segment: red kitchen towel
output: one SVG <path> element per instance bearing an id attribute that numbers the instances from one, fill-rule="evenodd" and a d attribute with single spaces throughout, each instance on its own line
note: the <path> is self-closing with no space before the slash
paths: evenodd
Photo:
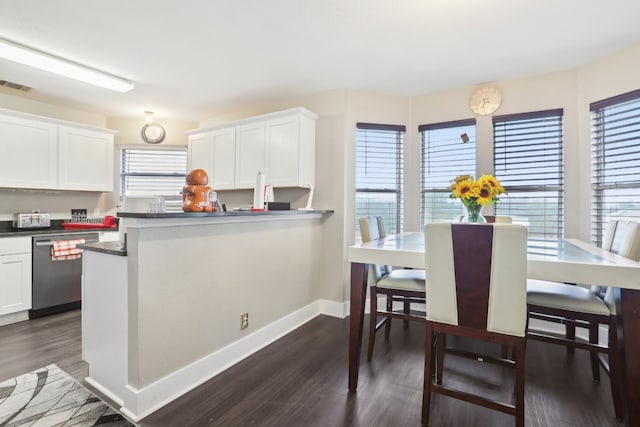
<path id="1" fill-rule="evenodd" d="M 82 244 L 86 243 L 84 239 L 77 239 L 73 240 L 56 241 L 52 242 L 51 251 L 51 257 L 52 261 L 71 260 L 80 258 L 82 254 L 82 249 L 76 248 L 76 245 Z"/>

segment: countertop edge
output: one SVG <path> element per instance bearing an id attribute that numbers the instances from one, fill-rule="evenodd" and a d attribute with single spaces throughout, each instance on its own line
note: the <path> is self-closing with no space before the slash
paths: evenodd
<path id="1" fill-rule="evenodd" d="M 127 256 L 127 252 L 123 245 L 119 242 L 98 242 L 96 243 L 90 243 L 79 245 L 77 247 L 84 250 L 102 253 L 119 256 Z"/>
<path id="2" fill-rule="evenodd" d="M 276 216 L 308 215 L 315 214 L 333 214 L 334 210 L 316 209 L 311 210 L 284 210 L 262 211 L 247 211 L 209 212 L 175 212 L 153 213 L 118 212 L 116 217 L 125 218 L 152 219 L 177 218 L 210 218 L 253 217 Z"/>

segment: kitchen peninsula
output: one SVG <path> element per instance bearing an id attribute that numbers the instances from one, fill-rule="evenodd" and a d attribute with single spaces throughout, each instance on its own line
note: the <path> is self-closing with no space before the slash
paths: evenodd
<path id="1" fill-rule="evenodd" d="M 332 211 L 321 210 L 300 211 L 206 213 L 119 213 L 121 230 L 126 233 L 126 248 L 120 243 L 85 245 L 83 284 L 82 339 L 83 358 L 89 365 L 88 382 L 119 404 L 123 413 L 137 421 L 321 313 L 318 288 L 318 273 L 322 267 L 322 225 Z M 248 313 L 248 327 L 241 330 L 241 316 Z"/>

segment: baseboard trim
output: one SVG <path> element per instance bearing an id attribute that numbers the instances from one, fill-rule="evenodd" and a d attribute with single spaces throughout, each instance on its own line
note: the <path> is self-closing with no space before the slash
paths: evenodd
<path id="1" fill-rule="evenodd" d="M 105 388 L 102 384 L 90 377 L 85 377 L 85 381 L 99 392 L 107 397 L 113 401 L 116 405 L 120 406 L 124 405 L 122 398 L 112 393 L 109 389 Z"/>
<path id="2" fill-rule="evenodd" d="M 345 317 L 343 303 L 326 300 L 318 300 L 287 315 L 233 343 L 192 363 L 173 373 L 155 382 L 140 389 L 126 385 L 126 395 L 120 411 L 126 416 L 134 421 L 138 421 L 217 375 L 285 335 L 321 314 L 341 318 Z"/>
<path id="3" fill-rule="evenodd" d="M 29 320 L 29 314 L 28 309 L 27 311 L 23 311 L 2 315 L 0 317 L 0 326 L 2 326 L 22 321 Z"/>

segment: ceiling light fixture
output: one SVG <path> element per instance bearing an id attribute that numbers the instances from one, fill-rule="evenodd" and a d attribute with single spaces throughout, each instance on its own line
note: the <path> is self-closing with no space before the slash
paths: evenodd
<path id="1" fill-rule="evenodd" d="M 15 43 L 4 39 L 0 39 L 0 57 L 26 65 L 101 87 L 122 93 L 128 92 L 134 88 L 133 82 L 113 75 L 42 52 Z"/>

